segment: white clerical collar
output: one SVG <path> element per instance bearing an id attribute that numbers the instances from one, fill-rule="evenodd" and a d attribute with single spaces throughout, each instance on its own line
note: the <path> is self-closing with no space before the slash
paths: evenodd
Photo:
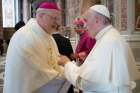
<path id="1" fill-rule="evenodd" d="M 107 32 L 108 32 L 111 27 L 112 29 L 112 25 L 108 25 L 110 26 L 106 26 L 105 28 L 103 28 L 100 32 L 99 31 L 95 37 L 97 41 L 99 39 Z"/>

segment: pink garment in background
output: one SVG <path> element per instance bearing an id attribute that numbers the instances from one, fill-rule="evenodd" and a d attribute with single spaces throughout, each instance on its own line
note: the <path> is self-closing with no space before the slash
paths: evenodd
<path id="1" fill-rule="evenodd" d="M 77 54 L 81 52 L 84 52 L 88 55 L 95 44 L 96 42 L 96 40 L 90 37 L 87 31 L 86 31 L 80 35 L 80 39 L 77 45 L 75 53 Z"/>

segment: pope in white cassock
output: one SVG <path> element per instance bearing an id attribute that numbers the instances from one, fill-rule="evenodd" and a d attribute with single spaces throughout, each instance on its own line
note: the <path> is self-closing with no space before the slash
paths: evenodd
<path id="1" fill-rule="evenodd" d="M 3 93 L 66 93 L 67 89 L 67 88 L 63 89 L 64 84 L 66 81 L 63 76 L 63 68 L 57 64 L 58 60 L 58 55 L 59 55 L 57 47 L 55 42 L 51 35 L 57 25 L 57 20 L 60 15 L 60 11 L 56 3 L 46 2 L 45 2 L 41 4 L 37 10 L 36 15 L 36 19 L 30 19 L 28 23 L 23 27 L 18 30 L 13 36 L 10 42 L 8 49 L 6 60 L 5 74 L 4 85 Z"/>
<path id="2" fill-rule="evenodd" d="M 136 66 L 132 53 L 128 45 L 122 38 L 119 32 L 111 25 L 110 16 L 108 9 L 103 5 L 95 5 L 91 7 L 90 7 L 88 11 L 85 14 L 85 15 L 87 19 L 87 28 L 89 32 L 92 37 L 95 35 L 96 40 L 97 40 L 95 45 L 93 49 L 92 49 L 90 53 L 85 60 L 85 62 L 79 67 L 74 64 L 74 61 L 72 64 L 68 58 L 64 56 L 60 56 L 61 60 L 60 58 L 59 65 L 64 65 L 65 71 L 65 75 L 69 82 L 70 82 L 75 86 L 79 88 L 84 92 L 82 93 L 132 93 L 131 84 L 131 82 L 140 78 L 140 74 L 137 69 Z"/>

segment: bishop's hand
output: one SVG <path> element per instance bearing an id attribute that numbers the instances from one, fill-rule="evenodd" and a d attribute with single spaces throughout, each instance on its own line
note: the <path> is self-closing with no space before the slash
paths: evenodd
<path id="1" fill-rule="evenodd" d="M 58 64 L 63 66 L 69 62 L 70 62 L 70 59 L 67 57 L 63 55 L 60 55 L 59 58 Z"/>

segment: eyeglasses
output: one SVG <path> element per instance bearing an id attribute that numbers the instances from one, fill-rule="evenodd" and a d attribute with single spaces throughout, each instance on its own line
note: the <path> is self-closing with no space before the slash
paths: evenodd
<path id="1" fill-rule="evenodd" d="M 55 16 L 55 17 L 49 14 L 47 14 L 50 18 L 54 20 L 58 20 L 58 17 Z"/>

